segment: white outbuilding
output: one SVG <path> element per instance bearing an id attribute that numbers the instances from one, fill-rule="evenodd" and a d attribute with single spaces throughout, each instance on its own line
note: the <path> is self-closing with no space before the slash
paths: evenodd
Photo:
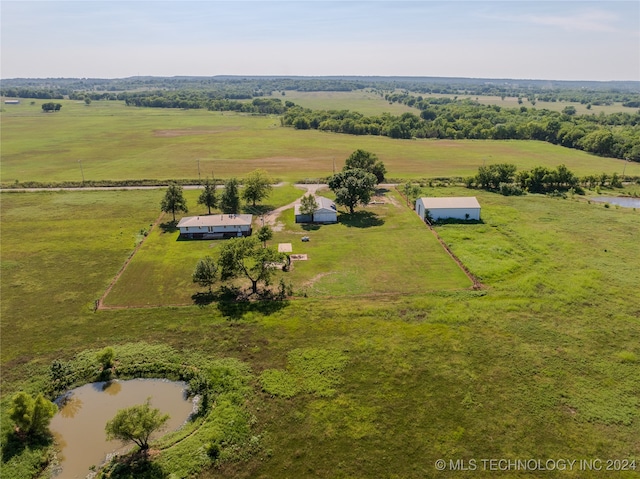
<path id="1" fill-rule="evenodd" d="M 321 223 L 325 224 L 330 223 L 337 223 L 337 209 L 335 203 L 326 197 L 316 196 L 315 199 L 318 206 L 312 215 L 305 215 L 300 212 L 300 203 L 294 204 L 295 223 Z"/>
<path id="2" fill-rule="evenodd" d="M 425 220 L 428 211 L 431 219 L 435 221 L 442 219 L 475 220 L 479 221 L 481 209 L 476 197 L 424 197 L 416 200 L 416 211 L 420 218 Z"/>

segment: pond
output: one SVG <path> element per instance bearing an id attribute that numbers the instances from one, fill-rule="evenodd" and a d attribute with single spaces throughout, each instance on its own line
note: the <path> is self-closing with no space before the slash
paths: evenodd
<path id="1" fill-rule="evenodd" d="M 186 399 L 186 383 L 155 379 L 137 379 L 135 380 L 91 383 L 75 389 L 65 395 L 66 400 L 52 420 L 50 428 L 55 437 L 59 450 L 59 465 L 52 476 L 58 479 L 67 479 L 84 478 L 91 473 L 91 467 L 101 465 L 111 453 L 124 453 L 131 448 L 132 444 L 124 445 L 118 440 L 106 441 L 105 425 L 121 409 L 144 403 L 149 397 L 151 406 L 169 414 L 170 418 L 165 427 L 158 436 L 177 429 L 189 418 L 194 408 L 193 401 Z"/>
<path id="2" fill-rule="evenodd" d="M 588 199 L 595 202 L 603 203 L 607 203 L 623 207 L 632 208 L 640 208 L 640 198 L 626 197 L 612 197 L 601 196 L 597 197 L 593 197 Z"/>

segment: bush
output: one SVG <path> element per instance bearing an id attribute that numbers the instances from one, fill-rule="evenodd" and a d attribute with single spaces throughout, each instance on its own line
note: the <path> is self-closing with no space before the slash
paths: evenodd
<path id="1" fill-rule="evenodd" d="M 525 194 L 525 191 L 521 187 L 514 183 L 499 183 L 499 189 L 500 193 L 505 196 L 520 196 Z"/>

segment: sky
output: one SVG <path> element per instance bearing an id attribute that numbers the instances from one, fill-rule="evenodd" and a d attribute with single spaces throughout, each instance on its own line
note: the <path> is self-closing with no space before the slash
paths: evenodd
<path id="1" fill-rule="evenodd" d="M 119 1 L 24 1 L 0 1 L 0 78 L 31 77 L 122 78 L 132 76 L 296 75 L 309 76 L 420 76 L 562 80 L 640 80 L 640 1 L 585 1 L 515 0 L 493 1 L 370 0 L 224 1 Z"/>

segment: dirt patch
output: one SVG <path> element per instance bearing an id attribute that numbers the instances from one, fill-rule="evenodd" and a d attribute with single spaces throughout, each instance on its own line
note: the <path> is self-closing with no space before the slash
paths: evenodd
<path id="1" fill-rule="evenodd" d="M 225 127 L 227 128 L 203 129 L 182 129 L 160 130 L 154 130 L 153 133 L 155 137 L 169 138 L 185 136 L 201 135 L 205 135 L 212 134 L 229 131 L 238 130 L 240 127 Z"/>
<path id="2" fill-rule="evenodd" d="M 308 281 L 303 284 L 304 287 L 309 287 L 313 286 L 316 282 L 328 275 L 334 274 L 334 272 L 324 272 L 326 273 L 321 273 L 315 276 Z"/>

